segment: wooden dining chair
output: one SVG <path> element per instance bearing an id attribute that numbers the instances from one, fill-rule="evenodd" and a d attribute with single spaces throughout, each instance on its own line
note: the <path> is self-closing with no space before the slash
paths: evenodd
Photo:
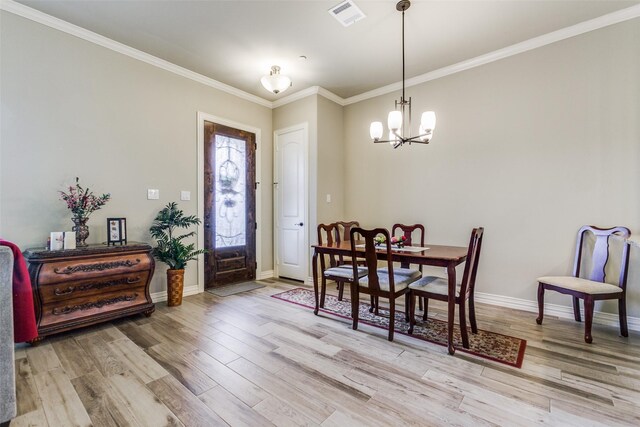
<path id="1" fill-rule="evenodd" d="M 344 242 L 349 242 L 351 238 L 350 234 L 351 228 L 355 227 L 359 227 L 359 221 L 336 221 L 335 223 L 337 227 L 336 231 L 338 240 Z M 340 254 L 337 258 L 337 266 L 351 266 L 352 262 L 351 257 Z M 344 287 L 337 283 L 338 295 L 338 300 L 342 301 Z M 359 265 L 364 266 L 364 260 L 359 260 L 361 261 L 356 261 Z"/>
<path id="2" fill-rule="evenodd" d="M 395 300 L 404 294 L 406 299 L 405 308 L 408 302 L 408 285 L 414 280 L 408 276 L 394 274 L 390 239 L 388 230 L 381 228 L 377 228 L 369 230 L 356 227 L 351 230 L 351 245 L 352 259 L 358 259 L 358 252 L 355 234 L 359 233 L 364 240 L 365 260 L 368 273 L 363 277 L 357 277 L 350 286 L 351 290 L 353 329 L 357 330 L 359 315 L 359 297 L 361 292 L 375 298 L 383 297 L 389 299 L 389 327 L 388 340 L 393 341 L 395 318 Z M 377 269 L 378 261 L 377 251 L 384 250 L 387 261 L 387 274 Z M 376 247 L 374 238 L 380 235 L 385 236 L 385 243 L 380 247 Z M 352 266 L 355 276 L 358 266 L 354 262 Z M 405 309 L 405 317 L 408 314 Z"/>
<path id="3" fill-rule="evenodd" d="M 592 226 L 582 226 L 578 232 L 573 271 L 573 276 L 547 276 L 538 278 L 538 301 L 539 315 L 535 322 L 542 325 L 544 308 L 544 294 L 546 289 L 573 296 L 574 317 L 576 321 L 581 322 L 580 305 L 580 299 L 584 299 L 585 325 L 584 340 L 588 343 L 592 343 L 592 323 L 595 300 L 618 299 L 620 331 L 622 336 L 628 337 L 628 330 L 626 312 L 626 285 L 628 272 L 629 250 L 629 243 L 625 240 L 623 245 L 619 276 L 617 285 L 605 282 L 606 276 L 605 270 L 609 257 L 609 240 L 612 235 L 616 235 L 626 239 L 631 235 L 629 228 L 619 226 L 605 229 Z M 589 233 L 595 237 L 595 241 L 591 255 L 591 272 L 588 279 L 579 277 L 581 272 L 581 266 L 585 252 L 585 238 Z"/>
<path id="4" fill-rule="evenodd" d="M 326 291 L 326 284 L 327 280 L 332 280 L 336 282 L 338 287 L 338 299 L 343 300 L 344 283 L 352 283 L 353 280 L 354 270 L 350 264 L 344 264 L 340 265 L 334 255 L 320 255 L 320 262 L 322 278 L 321 283 L 320 307 L 324 307 Z M 335 222 L 330 224 L 319 224 L 317 228 L 318 238 L 318 244 L 322 246 L 326 244 L 330 246 L 334 245 L 339 245 L 341 241 L 338 225 Z M 357 269 L 357 274 L 361 276 L 366 275 L 367 271 L 363 266 Z M 328 266 L 326 258 L 328 258 Z"/>
<path id="5" fill-rule="evenodd" d="M 469 317 L 472 333 L 476 334 L 478 330 L 476 321 L 474 297 L 475 282 L 483 238 L 484 228 L 480 227 L 472 229 L 463 276 L 461 283 L 456 285 L 455 302 L 458 307 L 462 341 L 464 348 L 469 348 L 465 306 L 467 299 L 469 302 Z M 409 334 L 413 332 L 415 321 L 415 301 L 417 297 L 424 297 L 424 319 L 426 320 L 429 299 L 433 299 L 448 302 L 448 279 L 432 276 L 426 276 L 410 284 Z"/>
<path id="6" fill-rule="evenodd" d="M 393 225 L 391 235 L 396 236 L 397 231 L 400 230 L 405 238 L 405 245 L 410 246 L 414 243 L 413 234 L 416 233 L 419 242 L 422 247 L 425 243 L 425 227 L 421 224 L 406 225 L 397 223 Z M 422 277 L 422 265 L 418 265 L 418 269 L 413 269 L 408 262 L 402 262 L 399 268 L 394 269 L 394 274 L 406 275 L 416 280 Z M 419 298 L 419 309 L 422 310 L 423 306 L 422 298 Z M 377 304 L 374 299 L 372 303 L 372 309 L 377 309 Z M 386 268 L 382 268 L 381 271 L 385 272 Z"/>

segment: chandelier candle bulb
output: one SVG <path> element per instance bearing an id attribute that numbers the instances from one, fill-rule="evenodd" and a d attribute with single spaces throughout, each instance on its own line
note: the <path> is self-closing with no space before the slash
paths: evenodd
<path id="1" fill-rule="evenodd" d="M 388 116 L 388 126 L 390 130 L 395 131 L 396 131 L 401 128 L 403 120 L 402 114 L 400 111 L 394 110 L 396 111 L 391 111 Z"/>
<path id="2" fill-rule="evenodd" d="M 378 140 L 382 137 L 383 133 L 383 126 L 381 122 L 372 122 L 370 126 L 370 135 L 373 140 Z"/>

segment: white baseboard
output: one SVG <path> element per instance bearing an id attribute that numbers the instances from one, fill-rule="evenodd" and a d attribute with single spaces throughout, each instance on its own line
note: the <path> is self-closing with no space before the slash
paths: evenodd
<path id="1" fill-rule="evenodd" d="M 488 304 L 506 308 L 517 309 L 538 314 L 538 306 L 537 301 L 528 300 L 493 294 L 475 292 L 475 302 Z M 544 312 L 545 316 L 555 316 L 559 318 L 570 319 L 574 319 L 573 307 L 555 304 L 545 303 L 545 307 Z M 598 324 L 619 327 L 619 318 L 617 313 L 613 314 L 604 312 L 595 311 L 593 322 Z M 640 331 L 640 318 L 627 316 L 628 330 Z M 313 280 L 311 276 L 304 281 L 304 285 L 313 286 Z M 584 308 L 581 311 L 584 320 Z"/>
<path id="2" fill-rule="evenodd" d="M 475 301 L 488 304 L 531 312 L 538 313 L 538 306 L 537 301 L 533 301 L 510 297 L 492 294 L 475 292 Z M 544 316 L 555 316 L 559 318 L 574 319 L 573 307 L 555 304 L 545 303 L 544 312 Z M 593 322 L 598 324 L 619 327 L 619 317 L 617 313 L 615 314 L 597 311 L 594 314 Z M 640 318 L 627 316 L 627 321 L 629 330 L 640 331 Z M 584 308 L 581 311 L 584 320 Z"/>
<path id="3" fill-rule="evenodd" d="M 162 291 L 150 294 L 151 298 L 154 303 L 165 301 L 168 300 L 167 291 Z M 198 285 L 191 285 L 183 288 L 183 296 L 194 295 L 200 293 Z"/>
<path id="4" fill-rule="evenodd" d="M 273 278 L 274 276 L 274 271 L 272 270 L 268 270 L 270 271 L 263 271 L 256 274 L 256 280 L 260 280 Z"/>

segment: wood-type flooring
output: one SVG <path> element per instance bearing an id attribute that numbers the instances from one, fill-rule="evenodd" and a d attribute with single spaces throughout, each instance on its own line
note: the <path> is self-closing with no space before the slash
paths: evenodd
<path id="1" fill-rule="evenodd" d="M 160 302 L 152 317 L 136 316 L 47 338 L 37 347 L 21 346 L 16 351 L 18 414 L 10 426 L 373 426 L 488 425 L 521 426 L 541 424 L 587 426 L 640 425 L 640 334 L 631 330 L 629 338 L 618 337 L 618 327 L 595 325 L 593 345 L 583 343 L 583 324 L 546 317 L 543 326 L 536 325 L 534 313 L 477 304 L 478 327 L 529 340 L 522 369 L 513 368 L 458 352 L 452 358 L 444 347 L 397 334 L 394 343 L 386 340 L 387 331 L 362 324 L 357 331 L 351 330 L 349 321 L 324 314 L 315 317 L 311 310 L 275 299 L 269 295 L 301 285 L 266 279 L 264 288 L 223 298 L 207 293 L 186 297 L 181 307 L 170 308 Z M 445 319 L 445 305 L 430 301 L 430 314 Z"/>

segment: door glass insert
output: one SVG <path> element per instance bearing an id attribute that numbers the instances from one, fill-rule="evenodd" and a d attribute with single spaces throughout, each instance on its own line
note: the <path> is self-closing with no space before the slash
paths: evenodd
<path id="1" fill-rule="evenodd" d="M 216 184 L 215 189 L 215 204 L 217 208 L 215 228 L 215 248 L 222 248 L 246 245 L 246 141 L 222 135 L 215 135 L 215 142 L 216 146 L 215 157 Z"/>

